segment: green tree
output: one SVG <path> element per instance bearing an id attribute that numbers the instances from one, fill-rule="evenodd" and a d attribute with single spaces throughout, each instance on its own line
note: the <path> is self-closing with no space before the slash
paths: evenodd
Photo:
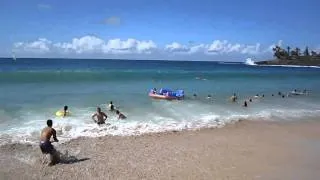
<path id="1" fill-rule="evenodd" d="M 300 56 L 300 49 L 298 47 L 294 50 L 296 51 L 296 55 L 299 56 Z"/>
<path id="2" fill-rule="evenodd" d="M 291 49 L 289 45 L 287 48 L 288 57 L 289 55 L 290 57 L 290 49 Z"/>
<path id="3" fill-rule="evenodd" d="M 317 53 L 315 51 L 311 51 L 311 56 L 317 56 Z"/>
<path id="4" fill-rule="evenodd" d="M 278 46 L 276 46 L 272 49 L 274 53 L 274 56 L 278 59 L 280 59 L 280 54 L 279 50 L 280 52 L 280 47 Z"/>

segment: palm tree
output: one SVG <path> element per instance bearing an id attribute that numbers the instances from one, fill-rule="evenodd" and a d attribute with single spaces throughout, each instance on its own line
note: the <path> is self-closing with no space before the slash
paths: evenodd
<path id="1" fill-rule="evenodd" d="M 274 46 L 276 47 L 272 49 L 274 53 L 274 56 L 279 59 L 280 59 L 280 47 L 278 46 Z"/>
<path id="2" fill-rule="evenodd" d="M 297 56 L 300 56 L 300 49 L 298 47 L 295 49 Z"/>
<path id="3" fill-rule="evenodd" d="M 304 52 L 304 56 L 309 56 L 310 54 L 309 53 L 308 46 L 307 46 Z"/>
<path id="4" fill-rule="evenodd" d="M 315 51 L 311 51 L 311 55 L 313 56 L 317 56 L 317 53 Z"/>

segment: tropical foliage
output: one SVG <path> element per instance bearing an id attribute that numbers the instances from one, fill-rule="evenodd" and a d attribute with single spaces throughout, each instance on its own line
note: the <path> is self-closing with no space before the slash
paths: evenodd
<path id="1" fill-rule="evenodd" d="M 289 46 L 285 49 L 284 49 L 279 46 L 275 46 L 273 49 L 274 55 L 277 59 L 285 59 L 289 60 L 300 59 L 312 59 L 315 57 L 320 57 L 320 53 L 318 53 L 315 51 L 311 51 L 311 55 L 309 52 L 309 48 L 307 47 L 306 47 L 302 54 L 300 48 L 297 47 L 292 50 L 293 49 Z"/>

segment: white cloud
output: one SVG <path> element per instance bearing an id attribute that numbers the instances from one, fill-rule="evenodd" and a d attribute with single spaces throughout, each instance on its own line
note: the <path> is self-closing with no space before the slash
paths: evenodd
<path id="1" fill-rule="evenodd" d="M 103 40 L 94 36 L 86 36 L 79 38 L 74 38 L 71 42 L 57 43 L 53 46 L 64 51 L 65 52 L 71 52 L 73 51 L 80 54 L 83 53 L 87 53 L 100 52 L 103 47 L 105 43 Z"/>
<path id="2" fill-rule="evenodd" d="M 96 36 L 88 35 L 78 38 L 74 38 L 70 41 L 62 42 L 53 42 L 44 38 L 39 38 L 38 40 L 31 42 L 18 42 L 14 44 L 15 51 L 28 54 L 37 53 L 44 53 L 59 54 L 72 57 L 74 55 L 86 55 L 90 56 L 99 55 L 105 57 L 104 55 L 126 55 L 132 58 L 134 54 L 140 57 L 147 54 L 154 56 L 160 56 L 158 58 L 167 57 L 171 54 L 186 55 L 183 57 L 189 57 L 193 54 L 197 57 L 201 55 L 211 58 L 215 56 L 219 57 L 228 56 L 258 55 L 267 52 L 269 53 L 269 46 L 265 51 L 261 50 L 261 43 L 251 44 L 232 43 L 226 40 L 215 40 L 210 43 L 202 43 L 198 44 L 188 43 L 187 45 L 176 42 L 164 45 L 163 47 L 159 47 L 156 43 L 151 40 L 139 40 L 131 38 L 125 40 L 117 38 L 113 39 L 105 40 Z M 280 40 L 278 44 L 283 43 Z"/>
<path id="3" fill-rule="evenodd" d="M 194 45 L 190 47 L 190 53 L 205 53 L 207 50 L 209 45 L 204 44 L 200 44 L 198 45 Z"/>
<path id="4" fill-rule="evenodd" d="M 218 40 L 214 40 L 211 44 L 207 44 L 189 45 L 189 46 L 181 44 L 174 42 L 165 46 L 165 50 L 172 53 L 186 53 L 190 54 L 195 53 L 202 53 L 214 55 L 221 54 L 239 53 L 242 54 L 256 54 L 260 52 L 260 44 L 258 43 L 255 45 L 242 45 L 238 43 L 233 44 L 228 42 L 227 40 L 222 40 L 224 41 Z"/>
<path id="5" fill-rule="evenodd" d="M 257 45 L 249 45 L 244 47 L 241 51 L 242 54 L 252 54 L 252 55 L 260 53 L 260 43 L 255 44 Z"/>
<path id="6" fill-rule="evenodd" d="M 31 42 L 19 42 L 14 44 L 15 49 L 24 50 L 22 51 L 27 51 L 35 53 L 46 53 L 50 51 L 50 47 L 52 43 L 52 42 L 44 38 L 39 38 L 38 40 Z"/>
<path id="7" fill-rule="evenodd" d="M 218 40 L 216 40 L 211 43 L 213 44 L 210 44 L 208 49 L 207 51 L 211 53 L 221 53 L 226 52 L 227 48 L 227 44 L 228 45 L 226 40 L 222 41 Z"/>
<path id="8" fill-rule="evenodd" d="M 208 53 L 221 54 L 237 53 L 246 54 L 256 54 L 260 52 L 260 43 L 258 43 L 255 45 L 248 45 L 236 43 L 234 44 L 231 43 L 226 40 L 220 41 L 221 40 L 216 40 L 209 46 L 208 51 Z"/>
<path id="9" fill-rule="evenodd" d="M 130 39 L 125 40 L 117 39 L 113 39 L 106 41 L 94 36 L 86 36 L 79 38 L 75 38 L 70 42 L 58 43 L 54 44 L 54 47 L 62 50 L 65 52 L 75 52 L 79 54 L 84 53 L 97 53 L 112 54 L 116 54 L 145 53 L 149 53 L 157 48 L 157 46 L 154 42 L 150 40 L 146 41 L 141 41 L 134 39 L 128 38 Z"/>
<path id="10" fill-rule="evenodd" d="M 190 48 L 184 45 L 180 44 L 176 42 L 174 42 L 165 46 L 165 50 L 169 51 L 170 52 L 189 52 L 190 50 Z"/>
<path id="11" fill-rule="evenodd" d="M 157 45 L 152 41 L 151 40 L 147 41 L 141 41 L 134 39 L 120 40 L 122 39 L 110 39 L 103 47 L 103 52 L 106 53 L 111 53 L 115 54 L 124 53 L 149 53 L 153 50 L 157 48 Z"/>

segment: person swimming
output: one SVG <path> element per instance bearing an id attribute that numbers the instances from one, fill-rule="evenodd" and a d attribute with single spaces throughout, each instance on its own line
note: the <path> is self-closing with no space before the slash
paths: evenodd
<path id="1" fill-rule="evenodd" d="M 126 119 L 127 117 L 118 110 L 116 110 L 116 114 L 118 115 L 118 120 L 120 119 L 123 120 L 121 119 Z"/>
<path id="2" fill-rule="evenodd" d="M 66 104 L 64 107 L 63 113 L 63 117 L 67 116 L 68 110 L 68 106 Z"/>
<path id="3" fill-rule="evenodd" d="M 42 153 L 45 154 L 50 154 L 50 163 L 47 165 L 51 166 L 54 165 L 59 162 L 60 159 L 57 152 L 54 147 L 51 143 L 50 139 L 53 137 L 54 142 L 59 142 L 59 141 L 56 136 L 56 131 L 52 126 L 53 123 L 51 119 L 50 119 L 48 120 L 47 121 L 47 127 L 46 127 L 43 129 L 42 129 L 40 137 L 40 143 L 39 145 Z"/>
<path id="4" fill-rule="evenodd" d="M 109 111 L 114 111 L 115 109 L 112 101 L 110 101 L 109 105 L 108 108 L 109 106 Z"/>
<path id="5" fill-rule="evenodd" d="M 243 106 L 245 107 L 249 106 L 247 104 L 247 100 L 246 102 L 245 100 Z"/>
<path id="6" fill-rule="evenodd" d="M 107 120 L 107 115 L 103 112 L 102 112 L 100 107 L 97 107 L 97 112 L 92 115 L 92 118 L 94 121 L 95 122 L 99 125 L 101 124 L 105 124 L 106 118 Z M 97 117 L 97 120 L 94 118 Z"/>
<path id="7" fill-rule="evenodd" d="M 209 94 L 207 97 L 207 99 L 209 99 L 213 97 Z"/>
<path id="8" fill-rule="evenodd" d="M 252 99 L 250 97 L 249 102 L 252 102 Z"/>
<path id="9" fill-rule="evenodd" d="M 237 99 L 237 97 L 235 93 L 234 92 L 233 96 L 230 97 L 232 98 L 230 98 L 232 102 L 235 102 Z"/>

